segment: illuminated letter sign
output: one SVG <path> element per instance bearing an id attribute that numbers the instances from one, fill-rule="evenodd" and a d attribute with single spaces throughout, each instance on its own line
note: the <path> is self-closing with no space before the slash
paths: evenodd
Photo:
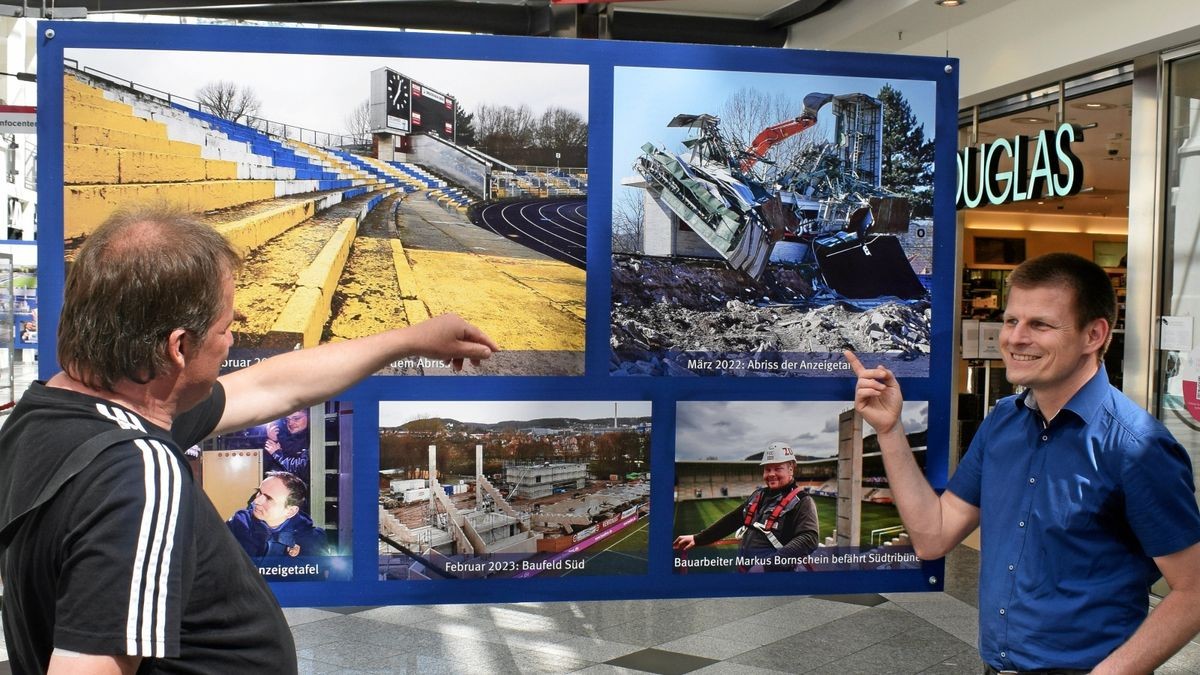
<path id="1" fill-rule="evenodd" d="M 958 153 L 958 175 L 957 208 L 975 208 L 985 203 L 995 205 L 1046 197 L 1060 197 L 1077 194 L 1082 189 L 1083 169 L 1080 159 L 1071 151 L 1071 143 L 1083 140 L 1082 131 L 1077 125 L 1064 123 L 1056 130 L 1043 130 L 1034 138 L 1022 135 L 1015 136 L 1012 140 L 1000 139 L 990 144 L 964 148 Z M 1011 170 L 1001 170 L 1001 159 L 1006 156 L 1011 159 Z"/>

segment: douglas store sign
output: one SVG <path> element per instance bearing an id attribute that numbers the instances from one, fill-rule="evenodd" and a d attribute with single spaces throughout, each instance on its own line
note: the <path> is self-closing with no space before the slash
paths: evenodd
<path id="1" fill-rule="evenodd" d="M 987 204 L 997 205 L 1025 200 L 1060 197 L 1077 194 L 1081 190 L 1083 177 L 1082 163 L 1072 151 L 1070 144 L 1083 141 L 1082 128 L 1065 122 L 1057 130 L 1045 129 L 1033 137 L 1019 134 L 1012 139 L 1000 139 L 991 143 L 962 149 L 958 155 L 957 209 L 974 208 Z"/>

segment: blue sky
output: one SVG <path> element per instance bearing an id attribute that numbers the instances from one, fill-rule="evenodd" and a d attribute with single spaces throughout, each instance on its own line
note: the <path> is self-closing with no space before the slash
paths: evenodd
<path id="1" fill-rule="evenodd" d="M 614 72 L 614 99 L 613 183 L 618 186 L 621 178 L 635 175 L 631 167 L 643 143 L 650 141 L 677 152 L 688 130 L 666 128 L 667 123 L 678 113 L 707 113 L 718 115 L 728 97 L 743 88 L 756 89 L 767 94 L 783 93 L 796 100 L 795 116 L 801 112 L 801 101 L 806 94 L 819 91 L 834 94 L 864 93 L 875 97 L 886 82 L 905 95 L 920 125 L 924 124 L 926 137 L 932 140 L 935 128 L 936 84 L 931 81 L 728 71 L 619 67 Z"/>

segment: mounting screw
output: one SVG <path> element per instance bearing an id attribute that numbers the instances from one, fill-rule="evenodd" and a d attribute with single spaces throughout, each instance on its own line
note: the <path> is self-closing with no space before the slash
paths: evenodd
<path id="1" fill-rule="evenodd" d="M 928 579 L 928 583 L 931 585 L 936 585 L 938 581 L 937 577 L 935 576 L 930 576 Z"/>
<path id="2" fill-rule="evenodd" d="M 944 68 L 945 73 L 950 75 L 953 71 L 953 66 L 949 64 L 947 64 Z"/>
<path id="3" fill-rule="evenodd" d="M 44 35 L 46 39 L 53 39 L 55 36 L 55 31 L 52 29 L 46 29 Z"/>

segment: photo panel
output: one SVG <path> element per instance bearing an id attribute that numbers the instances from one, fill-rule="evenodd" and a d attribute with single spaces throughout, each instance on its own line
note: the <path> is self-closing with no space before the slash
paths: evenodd
<path id="1" fill-rule="evenodd" d="M 66 261 L 101 223 L 117 210 L 162 200 L 199 214 L 244 252 L 245 263 L 236 281 L 235 343 L 225 369 L 242 368 L 275 353 L 372 334 L 453 311 L 482 329 L 504 349 L 471 375 L 582 375 L 584 356 L 587 225 L 588 69 L 587 65 L 178 50 L 67 49 L 63 88 L 64 144 L 64 241 Z M 433 375 L 453 372 L 440 360 L 412 358 L 391 363 L 381 375 Z"/>
<path id="2" fill-rule="evenodd" d="M 382 401 L 379 405 L 379 579 L 386 580 L 517 579 L 646 574 L 649 542 L 651 404 L 647 401 Z"/>
<path id="3" fill-rule="evenodd" d="M 392 377 L 453 374 L 438 358 L 399 358 L 326 404 L 207 442 L 193 451 L 200 483 L 285 606 L 319 606 L 761 595 L 926 590 L 940 585 L 941 561 L 916 561 L 904 538 L 867 425 L 848 466 L 838 462 L 839 416 L 851 407 L 853 377 L 842 350 L 897 373 L 912 398 L 904 419 L 917 457 L 936 486 L 944 483 L 950 381 L 950 314 L 932 308 L 953 297 L 953 227 L 932 223 L 934 122 L 953 128 L 954 60 L 725 47 L 293 28 L 62 23 L 39 48 L 42 222 L 40 302 L 32 301 L 24 337 L 37 340 L 37 303 L 48 323 L 39 343 L 42 377 L 52 376 L 63 277 L 80 246 L 115 210 L 161 200 L 193 213 L 231 240 L 245 257 L 235 283 L 234 341 L 223 374 L 299 348 L 349 340 L 452 312 L 485 331 L 502 349 L 464 378 Z M 763 458 L 775 443 L 785 444 L 796 459 L 797 500 L 811 506 L 811 548 L 793 560 L 757 545 L 740 551 L 747 504 L 768 481 Z M 307 527 L 287 538 L 246 534 L 281 527 L 270 502 Z M 708 531 L 724 519 L 736 527 L 685 549 L 676 540 Z M 954 134 L 944 132 L 938 157 L 953 157 Z M 727 574 L 719 592 L 695 574 Z M 946 190 L 939 190 L 939 214 L 952 217 Z M 289 484 L 307 493 L 288 511 Z M 650 497 L 675 508 L 650 514 Z M 600 178 L 596 200 L 589 201 L 591 172 Z M 745 576 L 784 567 L 793 575 Z"/>
<path id="4" fill-rule="evenodd" d="M 854 411 L 852 403 L 837 401 L 682 401 L 677 404 L 673 546 L 675 574 L 785 572 L 920 569 L 920 562 L 912 549 L 889 488 L 874 430 Z M 908 401 L 901 419 L 919 465 L 924 465 L 927 448 L 928 402 Z"/>
<path id="5" fill-rule="evenodd" d="M 192 471 L 222 519 L 264 577 L 271 581 L 345 581 L 351 578 L 352 525 L 353 405 L 345 401 L 331 401 L 308 408 L 297 409 L 280 419 L 234 433 L 214 437 L 186 451 Z"/>
<path id="6" fill-rule="evenodd" d="M 617 67 L 614 74 L 611 372 L 616 375 L 845 377 L 850 373 L 840 353 L 847 347 L 881 362 L 903 377 L 928 376 L 931 341 L 931 287 L 933 271 L 933 137 L 936 86 L 928 81 L 772 73 Z"/>

